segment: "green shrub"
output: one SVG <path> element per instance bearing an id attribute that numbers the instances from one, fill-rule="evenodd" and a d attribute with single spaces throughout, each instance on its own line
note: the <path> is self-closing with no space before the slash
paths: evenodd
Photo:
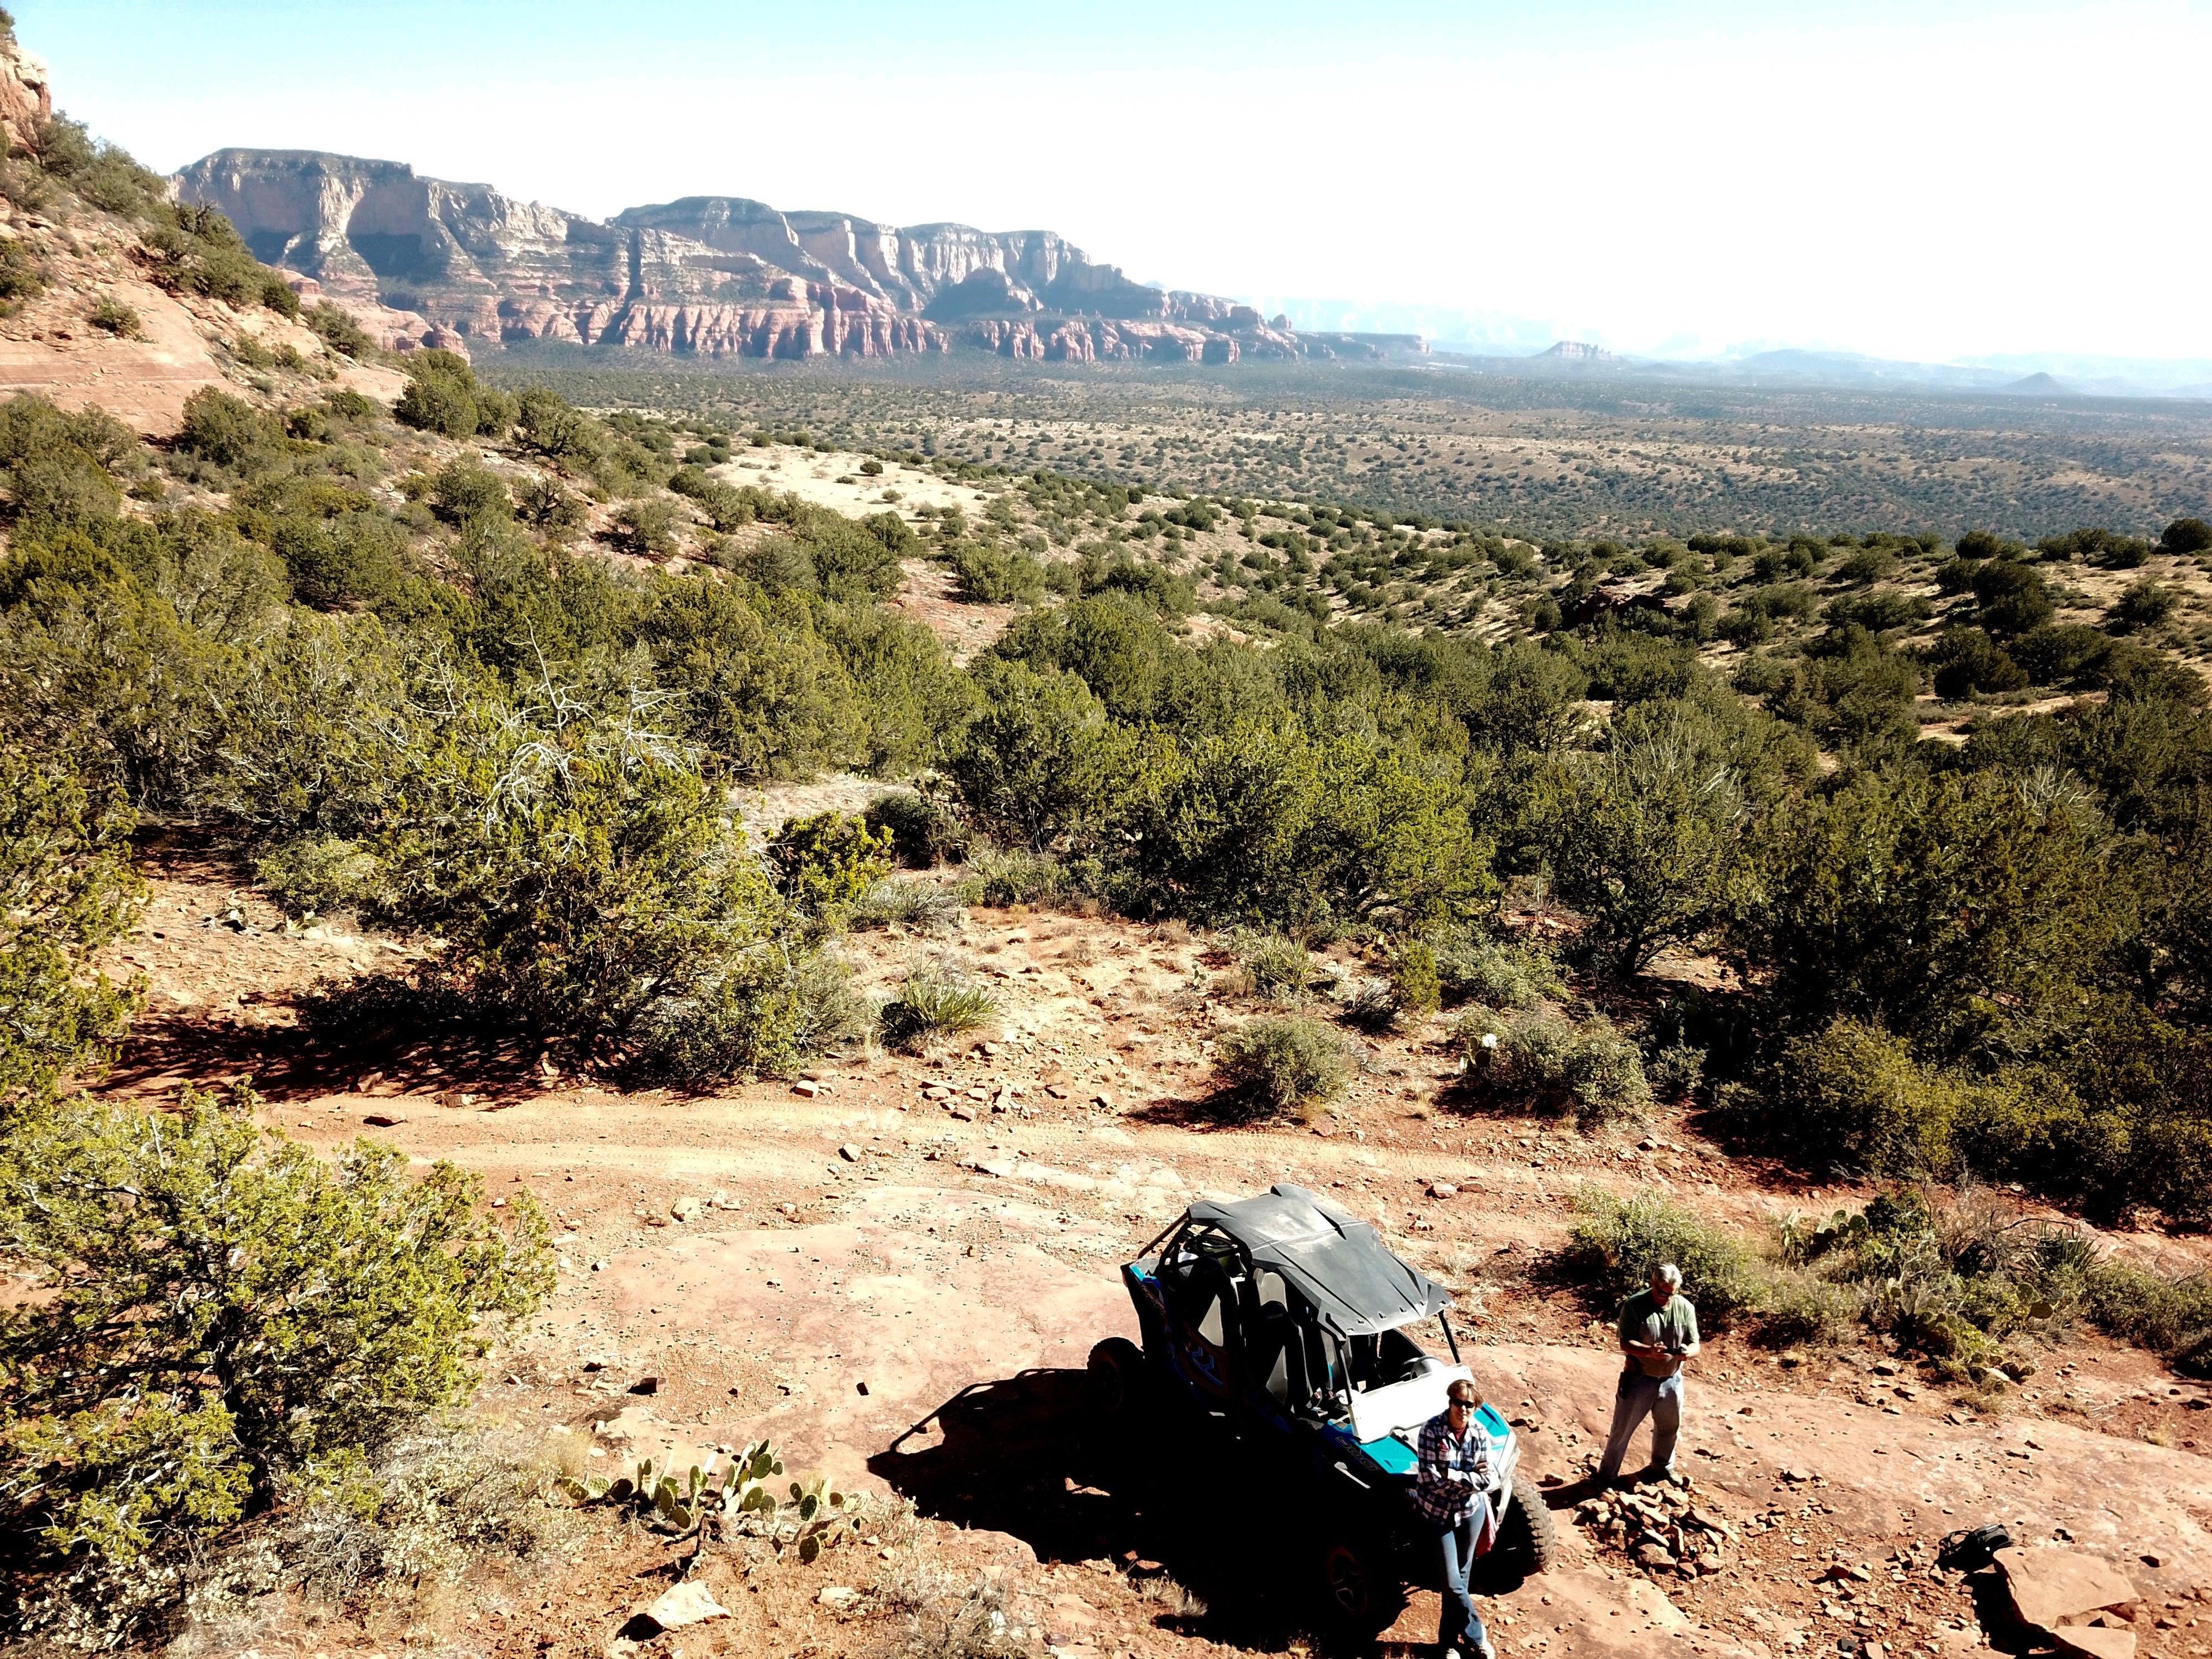
<path id="1" fill-rule="evenodd" d="M 1718 919 L 1724 902 L 1744 805 L 1741 783 L 1705 724 L 1686 710 L 1659 721 L 1623 721 L 1612 746 L 1601 755 L 1570 751 L 1546 765 L 1533 790 L 1529 813 L 1559 898 L 1589 920 L 1588 942 L 1598 955 L 1625 972 L 1640 971 L 1666 945 L 1696 941 Z"/>
<path id="2" fill-rule="evenodd" d="M 121 801 L 93 794 L 66 765 L 21 754 L 12 744 L 0 747 L 0 1126 L 27 1103 L 39 1103 L 68 1074 L 94 1070 L 110 1058 L 137 1003 L 139 987 L 117 985 L 92 966 L 96 953 L 126 933 L 143 890 L 128 860 L 133 817 Z"/>
<path id="3" fill-rule="evenodd" d="M 21 307 L 21 302 L 45 291 L 47 272 L 21 237 L 12 237 L 0 243 L 0 315 L 9 315 Z"/>
<path id="4" fill-rule="evenodd" d="M 623 550 L 639 556 L 665 557 L 677 550 L 678 514 L 667 501 L 657 498 L 626 502 L 617 509 L 613 518 L 617 542 Z"/>
<path id="5" fill-rule="evenodd" d="M 1778 1135 L 1796 1157 L 1817 1167 L 1835 1165 L 1878 1175 L 1946 1177 L 1958 1170 L 1957 1129 L 1974 1086 L 1966 1079 L 1924 1067 L 1915 1060 L 1909 1042 L 1856 1020 L 1838 1020 L 1816 1035 L 1792 1044 L 1784 1055 L 1771 1121 Z"/>
<path id="6" fill-rule="evenodd" d="M 456 459 L 444 465 L 433 478 L 428 498 L 440 518 L 466 531 L 507 521 L 513 515 L 513 503 L 505 482 L 497 472 L 469 459 Z"/>
<path id="7" fill-rule="evenodd" d="M 531 387 L 519 396 L 515 422 L 517 440 L 526 447 L 554 461 L 586 465 L 597 459 L 605 447 L 606 434 L 596 422 L 547 387 Z"/>
<path id="8" fill-rule="evenodd" d="M 1476 1086 L 1496 1094 L 1522 1097 L 1537 1111 L 1573 1111 L 1580 1126 L 1587 1131 L 1648 1106 L 1651 1094 L 1638 1049 L 1601 1015 L 1579 1027 L 1547 1008 L 1510 1017 L 1477 1007 L 1461 1018 L 1456 1030 Z"/>
<path id="9" fill-rule="evenodd" d="M 1304 995 L 1313 980 L 1313 962 L 1304 945 L 1280 934 L 1238 930 L 1228 936 L 1229 948 L 1255 994 L 1273 999 L 1295 1000 Z"/>
<path id="10" fill-rule="evenodd" d="M 1104 710 L 1079 676 L 1060 672 L 1041 675 L 1023 664 L 984 657 L 972 669 L 984 702 L 950 760 L 947 775 L 977 828 L 998 838 L 1039 850 L 1097 811 L 1112 757 Z"/>
<path id="11" fill-rule="evenodd" d="M 1771 1275 L 1758 1319 L 1759 1340 L 1771 1346 L 1834 1346 L 1844 1341 L 1858 1322 L 1862 1304 L 1844 1287 L 1819 1274 L 1786 1267 Z"/>
<path id="12" fill-rule="evenodd" d="M 418 1180 L 397 1150 L 360 1142 L 331 1162 L 254 1126 L 250 1097 L 229 1110 L 191 1095 L 177 1115 L 77 1101 L 35 1112 L 0 1145 L 0 1261 L 29 1295 L 6 1318 L 9 1364 L 0 1383 L 0 1486 L 12 1534 L 82 1570 L 77 1594 L 113 1595 L 138 1573 L 197 1550 L 240 1516 L 270 1507 L 295 1483 L 337 1470 L 428 1413 L 464 1401 L 474 1386 L 480 1320 L 525 1318 L 552 1288 L 544 1218 L 526 1192 L 510 1197 L 504 1227 L 490 1219 L 478 1176 L 441 1163 Z"/>
<path id="13" fill-rule="evenodd" d="M 583 501 L 563 488 L 555 478 L 533 476 L 525 481 L 516 495 L 516 512 L 520 520 L 541 535 L 556 543 L 567 543 L 587 520 L 587 510 Z"/>
<path id="14" fill-rule="evenodd" d="M 1442 1004 L 1442 981 L 1435 951 L 1425 941 L 1415 938 L 1401 943 L 1393 963 L 1392 982 L 1395 1004 L 1401 1015 L 1423 1019 L 1436 1012 Z"/>
<path id="15" fill-rule="evenodd" d="M 870 802 L 863 815 L 870 828 L 890 836 L 891 848 L 901 862 L 909 867 L 926 868 L 961 858 L 968 845 L 965 828 L 946 803 L 936 794 L 910 788 L 889 792 Z"/>
<path id="16" fill-rule="evenodd" d="M 374 341 L 350 314 L 327 300 L 306 309 L 301 314 L 301 321 L 331 349 L 352 359 L 366 361 L 375 356 Z"/>
<path id="17" fill-rule="evenodd" d="M 1859 1212 L 1841 1210 L 1814 1225 L 1794 1217 L 1782 1229 L 1785 1256 L 1826 1279 L 1859 1288 L 1859 1317 L 1908 1351 L 1925 1356 L 1948 1377 L 1985 1384 L 2004 1376 L 2019 1381 L 2035 1369 L 2034 1345 L 2057 1338 L 2083 1310 L 2098 1259 L 2094 1243 L 2075 1230 L 2035 1221 L 1986 1195 L 1951 1196 L 1900 1188 L 1880 1195 Z"/>
<path id="18" fill-rule="evenodd" d="M 451 438 L 467 438 L 482 431 L 496 434 L 516 419 L 517 400 L 478 384 L 466 359 L 445 349 L 428 349 L 408 353 L 403 362 L 410 383 L 394 406 L 394 414 L 404 424 Z"/>
<path id="19" fill-rule="evenodd" d="M 1540 950 L 1492 939 L 1468 927 L 1448 927 L 1428 935 L 1435 956 L 1439 978 L 1445 993 L 1455 1000 L 1469 1000 L 1505 1010 L 1524 1010 L 1565 994 L 1565 986 L 1553 957 Z"/>
<path id="20" fill-rule="evenodd" d="M 1686 1099 L 1695 1093 L 1702 1083 L 1708 1057 L 1706 1050 L 1688 1042 L 1674 1042 L 1661 1048 L 1646 1067 L 1647 1078 L 1655 1094 L 1672 1099 Z"/>
<path id="21" fill-rule="evenodd" d="M 1213 1105 L 1221 1115 L 1243 1121 L 1280 1114 L 1304 1105 L 1330 1103 L 1343 1094 L 1350 1081 L 1349 1056 L 1343 1041 L 1321 1022 L 1301 1015 L 1259 1018 L 1224 1032 L 1218 1041 L 1214 1069 L 1220 1085 Z"/>
<path id="22" fill-rule="evenodd" d="M 1767 1287 L 1751 1253 L 1735 1235 L 1711 1225 L 1667 1201 L 1644 1194 L 1624 1199 L 1595 1192 L 1580 1198 L 1567 1259 L 1570 1266 L 1607 1304 L 1616 1304 L 1645 1287 L 1653 1269 L 1670 1261 L 1681 1270 L 1683 1291 L 1698 1308 L 1701 1331 L 1724 1331 L 1761 1304 Z"/>
<path id="23" fill-rule="evenodd" d="M 854 927 L 898 927 L 921 933 L 951 932 L 963 912 L 958 890 L 933 881 L 911 878 L 887 878 L 875 882 L 852 908 L 851 922 Z"/>
<path id="24" fill-rule="evenodd" d="M 2179 598 L 2173 590 L 2148 580 L 2130 585 L 2112 608 L 2116 621 L 2131 629 L 2153 626 L 2166 620 L 2177 608 Z"/>
<path id="25" fill-rule="evenodd" d="M 410 663 L 388 683 L 351 687 L 333 680 L 328 653 L 307 652 L 240 698 L 233 763 L 239 809 L 259 815 L 283 807 L 308 834 L 354 843 L 370 860 L 352 900 L 369 919 L 441 937 L 447 945 L 421 973 L 423 990 L 532 1039 L 614 1053 L 642 1073 L 702 1082 L 674 1068 L 702 1059 L 744 1069 L 787 1070 L 819 1021 L 793 951 L 795 920 L 730 821 L 723 796 L 681 745 L 620 705 L 603 713 L 550 688 L 519 706 L 434 659 Z M 330 781 L 323 803 L 292 805 L 301 775 Z M 404 693 L 405 675 L 421 676 L 422 701 Z"/>
<path id="26" fill-rule="evenodd" d="M 1045 568 L 1025 551 L 970 543 L 954 547 L 951 557 L 960 597 L 974 602 L 997 604 L 1037 604 L 1046 592 Z"/>
<path id="27" fill-rule="evenodd" d="M 882 879 L 890 868 L 889 836 L 873 830 L 860 817 L 834 811 L 793 819 L 781 825 L 765 853 L 787 903 L 801 915 L 817 917 L 842 914 Z"/>
<path id="28" fill-rule="evenodd" d="M 988 987 L 962 970 L 943 967 L 919 969 L 908 975 L 897 999 L 884 1007 L 879 1020 L 885 1041 L 899 1048 L 919 1050 L 935 1042 L 983 1028 L 999 1016 L 999 1000 Z"/>
<path id="29" fill-rule="evenodd" d="M 143 319 L 134 308 L 112 295 L 102 295 L 95 303 L 88 319 L 95 329 L 119 338 L 141 340 L 144 334 Z"/>
<path id="30" fill-rule="evenodd" d="M 1595 1016 L 1581 1027 L 1567 1059 L 1565 1081 L 1572 1097 L 1578 1123 L 1586 1131 L 1618 1118 L 1633 1115 L 1650 1103 L 1651 1093 L 1638 1048 L 1603 1016 Z"/>
<path id="31" fill-rule="evenodd" d="M 967 875 L 960 888 L 969 902 L 1000 906 L 1018 904 L 1051 905 L 1069 897 L 1079 885 L 1068 868 L 1058 860 L 1023 848 L 1000 848 L 986 845 L 972 848 L 966 862 Z"/>
<path id="32" fill-rule="evenodd" d="M 2162 533 L 2160 544 L 2161 550 L 2170 554 L 2189 556 L 2212 550 L 2212 526 L 2201 519 L 2191 517 L 2177 520 L 2169 525 Z"/>
<path id="33" fill-rule="evenodd" d="M 211 387 L 204 387 L 191 395 L 185 403 L 178 443 L 183 452 L 221 467 L 236 469 L 248 468 L 282 441 L 274 423 L 252 405 L 237 398 Z"/>
<path id="34" fill-rule="evenodd" d="M 2192 1376 L 2212 1376 L 2212 1273 L 2169 1277 L 2108 1257 L 2090 1267 L 2086 1279 L 2089 1316 L 2106 1332 L 2145 1348 Z"/>

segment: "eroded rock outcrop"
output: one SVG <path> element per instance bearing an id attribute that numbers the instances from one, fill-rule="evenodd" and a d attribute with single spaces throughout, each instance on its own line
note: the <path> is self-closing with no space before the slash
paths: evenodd
<path id="1" fill-rule="evenodd" d="M 23 50 L 9 29 L 0 29 L 0 133 L 10 148 L 34 149 L 40 126 L 52 115 L 48 70 L 43 61 Z"/>
<path id="2" fill-rule="evenodd" d="M 226 212 L 259 255 L 354 310 L 388 343 L 545 340 L 718 356 L 878 356 L 946 350 L 956 343 L 1007 356 L 1045 361 L 1235 362 L 1246 356 L 1339 356 L 1233 301 L 1139 284 L 1048 231 L 987 232 L 951 222 L 896 228 L 834 212 L 785 212 L 750 198 L 701 196 L 628 210 L 606 222 L 502 195 L 489 186 L 421 178 L 404 164 L 309 152 L 228 149 L 209 155 L 176 176 L 180 197 Z"/>

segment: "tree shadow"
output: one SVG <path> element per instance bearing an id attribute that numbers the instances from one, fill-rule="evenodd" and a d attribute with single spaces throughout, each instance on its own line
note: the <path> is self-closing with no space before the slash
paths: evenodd
<path id="1" fill-rule="evenodd" d="M 1168 1413 L 1148 1413 L 1128 1429 L 1100 1423 L 1090 1411 L 1085 1372 L 1042 1368 L 964 1389 L 871 1458 L 868 1468 L 933 1519 L 1007 1533 L 1030 1545 L 1041 1561 L 1109 1561 L 1160 1604 L 1154 1624 L 1237 1647 L 1278 1652 L 1321 1624 L 1310 1543 L 1297 1522 L 1310 1520 L 1279 1480 L 1227 1437 Z M 1198 1613 L 1164 1582 L 1157 1591 L 1146 1584 L 1168 1578 L 1204 1601 Z M 1352 1655 L 1375 1648 L 1340 1640 L 1322 1644 L 1322 1651 Z"/>
<path id="2" fill-rule="evenodd" d="M 537 1046 L 446 998 L 393 978 L 371 978 L 312 994 L 302 1001 L 298 1026 L 267 1026 L 186 1016 L 142 1017 L 100 1086 L 102 1093 L 139 1094 L 166 1091 L 180 1084 L 209 1085 L 246 1079 L 266 1098 L 286 1102 L 358 1090 L 368 1110 L 378 1097 L 464 1088 L 489 1103 L 509 1103 L 544 1089 L 546 1081 L 535 1068 Z"/>

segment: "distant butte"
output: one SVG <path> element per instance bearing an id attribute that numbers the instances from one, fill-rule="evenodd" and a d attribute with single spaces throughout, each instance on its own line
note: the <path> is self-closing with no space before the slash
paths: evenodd
<path id="1" fill-rule="evenodd" d="M 181 199 L 221 209 L 262 259 L 295 276 L 296 286 L 346 305 L 387 345 L 401 348 L 538 340 L 750 358 L 876 357 L 970 349 L 1039 361 L 1233 363 L 1246 358 L 1383 358 L 1426 351 L 1418 336 L 1299 332 L 1235 301 L 1139 284 L 1049 231 L 985 232 L 952 222 L 891 228 L 835 211 L 787 212 L 739 197 L 697 197 L 627 210 L 606 222 L 505 196 L 489 186 L 418 177 L 408 165 L 317 152 L 222 149 L 175 176 Z"/>

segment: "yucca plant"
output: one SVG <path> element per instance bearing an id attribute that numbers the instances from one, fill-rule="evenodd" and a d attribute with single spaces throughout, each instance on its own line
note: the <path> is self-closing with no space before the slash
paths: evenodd
<path id="1" fill-rule="evenodd" d="M 880 1018 L 885 1041 L 897 1046 L 915 1048 L 935 1038 L 952 1036 L 983 1026 L 996 1016 L 1000 1009 L 995 995 L 975 979 L 955 969 L 931 968 L 910 972 L 898 999 L 885 1006 Z"/>

